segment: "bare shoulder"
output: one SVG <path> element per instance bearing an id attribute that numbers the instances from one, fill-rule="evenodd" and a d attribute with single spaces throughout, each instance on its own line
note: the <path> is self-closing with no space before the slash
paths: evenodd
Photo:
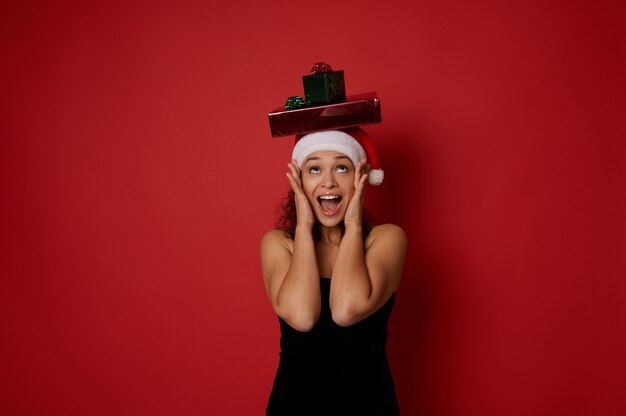
<path id="1" fill-rule="evenodd" d="M 268 295 L 273 300 L 272 287 L 276 287 L 276 283 L 280 288 L 280 282 L 284 276 L 290 264 L 293 253 L 293 241 L 281 230 L 271 230 L 265 234 L 261 240 L 260 247 L 260 254 L 263 277 Z"/>
<path id="2" fill-rule="evenodd" d="M 365 259 L 372 284 L 383 288 L 381 292 L 380 302 L 386 300 L 398 287 L 401 279 L 404 261 L 406 253 L 407 241 L 406 235 L 402 228 L 393 224 L 383 224 L 373 228 L 370 232 L 365 242 Z"/>
<path id="3" fill-rule="evenodd" d="M 397 225 L 388 223 L 374 226 L 366 238 L 365 245 L 366 250 L 376 245 L 382 245 L 389 246 L 389 245 L 404 249 L 406 246 L 407 240 L 406 235 L 403 229 Z"/>
<path id="4" fill-rule="evenodd" d="M 269 231 L 265 234 L 261 240 L 261 251 L 273 251 L 283 249 L 287 250 L 289 253 L 293 253 L 293 240 L 286 235 L 284 231 L 275 229 Z"/>

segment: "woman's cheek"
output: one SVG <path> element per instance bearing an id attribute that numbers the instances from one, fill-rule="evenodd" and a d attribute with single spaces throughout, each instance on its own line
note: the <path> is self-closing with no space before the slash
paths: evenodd
<path id="1" fill-rule="evenodd" d="M 314 207 L 315 205 L 315 199 L 308 194 L 307 195 L 307 200 L 308 200 L 310 205 L 312 206 L 310 207 Z"/>

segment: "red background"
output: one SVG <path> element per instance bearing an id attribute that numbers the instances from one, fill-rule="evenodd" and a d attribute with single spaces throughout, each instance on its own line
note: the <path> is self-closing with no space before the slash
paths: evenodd
<path id="1" fill-rule="evenodd" d="M 275 205 L 287 191 L 286 167 L 292 139 L 271 139 L 265 114 L 291 95 L 302 94 L 301 79 L 314 61 L 325 60 L 345 71 L 348 94 L 377 91 L 381 99 L 384 123 L 367 129 L 376 139 L 387 179 L 379 189 L 368 188 L 367 203 L 379 220 L 397 223 L 408 232 L 409 247 L 404 276 L 390 326 L 389 354 L 404 415 L 625 415 L 626 188 L 625 41 L 626 7 L 623 2 L 367 1 L 323 3 L 292 1 L 258 2 L 3 2 L 0 7 L 1 89 L 0 93 L 1 289 L 0 412 L 4 415 L 262 415 L 278 361 L 278 325 L 262 286 L 258 254 L 259 237 L 272 226 Z"/>

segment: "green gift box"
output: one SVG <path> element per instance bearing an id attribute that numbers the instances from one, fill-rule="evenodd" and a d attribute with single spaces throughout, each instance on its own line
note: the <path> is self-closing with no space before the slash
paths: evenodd
<path id="1" fill-rule="evenodd" d="M 312 105 L 321 105 L 342 102 L 346 100 L 346 96 L 343 69 L 336 71 L 320 73 L 315 73 L 308 75 L 302 76 L 305 95 L 305 99 Z"/>

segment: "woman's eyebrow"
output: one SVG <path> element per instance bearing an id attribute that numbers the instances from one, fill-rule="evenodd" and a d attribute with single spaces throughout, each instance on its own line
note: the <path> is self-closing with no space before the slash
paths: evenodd
<path id="1" fill-rule="evenodd" d="M 307 165 L 310 161 L 318 160 L 322 158 L 318 157 L 309 157 L 311 158 L 307 158 L 302 165 L 303 166 Z"/>

